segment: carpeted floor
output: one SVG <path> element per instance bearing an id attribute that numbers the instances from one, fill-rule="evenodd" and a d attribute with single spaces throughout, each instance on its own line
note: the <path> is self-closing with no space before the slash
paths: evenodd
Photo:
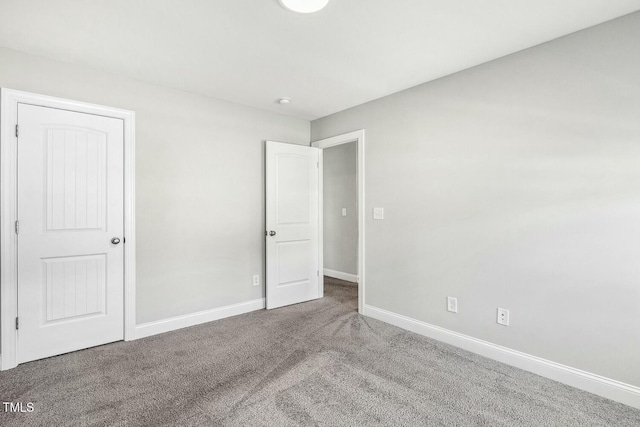
<path id="1" fill-rule="evenodd" d="M 567 426 L 640 426 L 640 411 L 417 335 L 356 314 L 357 290 L 355 285 L 327 278 L 324 299 L 270 311 L 260 311 L 127 343 L 120 342 L 21 365 L 15 369 L 0 373 L 0 399 L 4 402 L 34 402 L 35 412 L 15 414 L 0 411 L 0 425 L 105 425 L 150 426 L 173 425 L 276 426 L 315 425 L 340 426 L 410 425 Z"/>

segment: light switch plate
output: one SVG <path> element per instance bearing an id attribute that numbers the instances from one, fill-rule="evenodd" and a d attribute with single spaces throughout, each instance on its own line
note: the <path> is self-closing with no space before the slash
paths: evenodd
<path id="1" fill-rule="evenodd" d="M 347 216 L 347 210 L 346 208 L 342 208 L 342 216 Z"/>
<path id="2" fill-rule="evenodd" d="M 447 297 L 447 310 L 450 312 L 457 313 L 458 309 L 458 307 L 457 298 L 453 297 Z"/>
<path id="3" fill-rule="evenodd" d="M 374 207 L 373 210 L 373 219 L 376 220 L 383 220 L 384 218 L 384 208 L 378 207 Z"/>

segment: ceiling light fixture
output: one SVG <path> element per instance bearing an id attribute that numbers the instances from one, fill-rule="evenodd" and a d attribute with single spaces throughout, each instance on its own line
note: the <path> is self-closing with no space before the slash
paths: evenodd
<path id="1" fill-rule="evenodd" d="M 280 0 L 280 3 L 286 8 L 292 11 L 300 13 L 313 13 L 318 11 L 322 9 L 327 5 L 329 0 Z"/>
<path id="2" fill-rule="evenodd" d="M 291 101 L 291 99 L 286 97 L 278 98 L 276 102 L 281 105 L 286 105 L 290 103 Z"/>

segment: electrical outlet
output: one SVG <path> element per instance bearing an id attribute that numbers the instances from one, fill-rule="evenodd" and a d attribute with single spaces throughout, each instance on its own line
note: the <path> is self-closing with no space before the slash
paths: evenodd
<path id="1" fill-rule="evenodd" d="M 453 297 L 447 297 L 447 310 L 450 312 L 457 313 L 458 309 L 458 307 L 457 298 Z"/>
<path id="2" fill-rule="evenodd" d="M 258 275 L 253 275 L 253 286 L 259 286 L 260 284 L 260 276 Z"/>
<path id="3" fill-rule="evenodd" d="M 499 308 L 497 310 L 497 323 L 502 325 L 509 326 L 509 309 Z"/>
<path id="4" fill-rule="evenodd" d="M 347 210 L 346 208 L 342 208 L 342 216 L 347 216 Z"/>

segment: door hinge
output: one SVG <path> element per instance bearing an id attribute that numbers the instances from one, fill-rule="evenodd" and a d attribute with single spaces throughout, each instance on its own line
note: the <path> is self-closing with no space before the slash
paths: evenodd
<path id="1" fill-rule="evenodd" d="M 18 234 L 19 234 L 19 221 L 15 221 L 15 233 Z"/>
<path id="2" fill-rule="evenodd" d="M 317 277 L 319 277 L 319 271 L 317 271 Z"/>
<path id="3" fill-rule="evenodd" d="M 317 162 L 317 168 L 319 168 L 319 162 Z"/>
<path id="4" fill-rule="evenodd" d="M 19 319 L 20 318 L 16 317 L 15 322 L 15 327 L 17 331 L 19 328 Z"/>
<path id="5" fill-rule="evenodd" d="M 15 126 L 15 134 L 16 138 L 18 138 L 19 132 L 19 126 L 17 123 Z"/>

